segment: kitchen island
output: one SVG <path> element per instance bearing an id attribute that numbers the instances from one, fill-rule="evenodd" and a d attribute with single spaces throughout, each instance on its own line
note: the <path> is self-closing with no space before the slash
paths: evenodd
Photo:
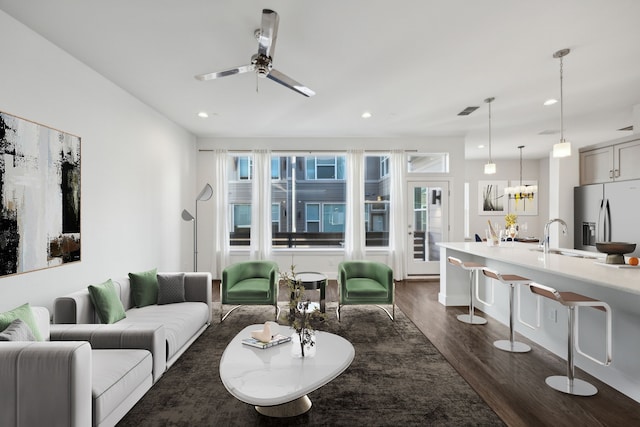
<path id="1" fill-rule="evenodd" d="M 469 304 L 468 272 L 449 264 L 446 257 L 452 256 L 468 261 L 477 262 L 504 274 L 516 274 L 562 291 L 572 291 L 606 302 L 611 306 L 613 314 L 613 363 L 607 367 L 601 366 L 577 354 L 575 365 L 634 399 L 640 403 L 640 268 L 622 268 L 604 264 L 604 254 L 564 249 L 551 249 L 551 253 L 545 254 L 534 244 L 510 242 L 503 246 L 489 246 L 483 242 L 440 243 L 440 282 L 439 303 L 449 306 L 461 306 Z M 525 287 L 521 287 L 517 295 L 516 306 L 517 316 L 525 322 L 538 327 L 533 329 L 516 320 L 515 327 L 516 332 L 543 346 L 550 351 L 566 359 L 567 337 L 567 310 L 558 303 L 544 298 L 540 300 Z M 600 360 L 604 359 L 605 339 L 604 314 L 596 310 L 586 308 L 580 310 L 580 326 L 579 341 L 582 349 Z M 507 324 L 509 315 L 508 300 L 508 287 L 479 275 L 481 299 L 494 304 L 490 305 L 476 302 L 476 308 L 503 324 Z M 559 374 L 564 372 L 564 366 L 558 366 Z"/>

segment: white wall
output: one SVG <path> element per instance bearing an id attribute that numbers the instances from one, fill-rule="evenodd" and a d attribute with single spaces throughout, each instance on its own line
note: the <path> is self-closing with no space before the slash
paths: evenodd
<path id="1" fill-rule="evenodd" d="M 180 220 L 180 213 L 183 208 L 193 209 L 195 194 L 195 137 L 7 15 L 0 10 L 0 38 L 3 42 L 0 76 L 0 111 L 34 121 L 81 137 L 81 262 L 48 269 L 0 278 L 0 312 L 26 302 L 51 308 L 54 297 L 109 279 L 124 276 L 131 271 L 139 271 L 156 267 L 161 270 L 191 270 L 191 225 Z"/>
<path id="2" fill-rule="evenodd" d="M 484 238 L 484 230 L 488 228 L 487 220 L 500 224 L 504 227 L 504 217 L 507 212 L 493 215 L 479 215 L 479 181 L 519 181 L 520 173 L 520 162 L 518 158 L 511 160 L 495 160 L 497 167 L 496 175 L 484 175 L 484 167 L 485 161 L 481 160 L 465 161 L 465 179 L 469 184 L 469 226 L 471 240 L 477 234 Z M 525 235 L 540 237 L 547 216 L 549 191 L 548 177 L 541 168 L 543 161 L 535 160 L 523 160 L 522 173 L 523 181 L 530 180 L 538 180 L 538 215 L 534 216 L 526 215 L 519 215 L 518 221 L 521 225 L 526 222 L 528 227 Z"/>
<path id="3" fill-rule="evenodd" d="M 381 150 L 400 149 L 429 153 L 450 152 L 450 174 L 444 174 L 419 176 L 426 179 L 449 180 L 451 193 L 449 209 L 450 241 L 462 241 L 464 237 L 463 189 L 465 164 L 464 157 L 464 138 L 434 137 L 425 139 L 413 138 L 198 138 L 198 145 L 198 171 L 197 186 L 200 187 L 208 182 L 215 186 L 213 171 L 213 154 L 209 150 L 219 149 L 238 150 L 249 150 L 257 148 L 267 148 L 275 151 L 300 150 L 330 150 L 343 151 L 349 149 Z M 286 270 L 291 265 L 292 257 L 298 271 L 306 270 L 324 272 L 329 278 L 335 278 L 338 264 L 343 258 L 343 253 L 339 251 L 298 250 L 294 252 L 287 250 L 275 251 L 273 259 L 278 263 L 281 269 Z M 200 271 L 211 271 L 214 276 L 212 256 L 213 222 L 216 218 L 212 203 L 199 205 L 198 241 L 198 266 Z M 387 251 L 367 251 L 366 258 L 387 262 Z M 248 250 L 232 251 L 231 262 L 246 260 L 248 256 Z"/>
<path id="4" fill-rule="evenodd" d="M 574 146 L 574 151 L 572 156 L 564 158 L 554 158 L 549 154 L 549 176 L 550 182 L 560 183 L 551 187 L 549 194 L 549 219 L 556 218 L 561 218 L 567 223 L 567 235 L 562 235 L 560 226 L 555 222 L 550 228 L 550 246 L 555 247 L 574 248 L 574 187 L 579 185 L 579 156 Z"/>

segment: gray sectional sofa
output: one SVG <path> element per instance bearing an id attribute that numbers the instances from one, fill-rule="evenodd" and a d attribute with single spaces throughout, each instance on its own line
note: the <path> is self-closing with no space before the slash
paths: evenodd
<path id="1" fill-rule="evenodd" d="M 49 311 L 42 307 L 31 307 L 45 342 L 20 341 L 0 343 L 0 382 L 5 392 L 0 400 L 0 426 L 114 426 L 199 336 L 211 322 L 211 273 L 162 273 L 166 275 L 184 274 L 184 302 L 158 305 L 154 304 L 139 308 L 133 306 L 129 277 L 112 281 L 126 311 L 124 319 L 112 324 L 100 324 L 87 289 L 57 298 L 54 303 L 53 324 L 49 324 Z"/>
<path id="2" fill-rule="evenodd" d="M 150 336 L 146 338 L 147 348 L 154 354 L 154 382 L 158 380 L 164 371 L 174 364 L 183 352 L 192 344 L 211 322 L 212 306 L 212 294 L 211 290 L 212 278 L 211 273 L 184 273 L 185 302 L 161 305 L 153 305 L 137 308 L 133 304 L 130 279 L 126 277 L 113 281 L 121 301 L 126 311 L 126 318 L 111 325 L 101 325 L 97 314 L 92 303 L 87 288 L 55 299 L 52 331 L 52 336 L 57 340 L 88 339 L 98 331 L 102 331 L 98 339 L 91 339 L 92 346 L 110 347 L 109 341 L 116 342 L 120 335 L 126 335 L 129 328 L 145 325 L 162 325 L 165 343 L 162 348 L 156 348 Z"/>
<path id="3" fill-rule="evenodd" d="M 0 426 L 11 426 L 112 426 L 116 424 L 153 385 L 152 367 L 153 363 L 151 351 L 139 349 L 95 349 L 86 341 L 51 341 L 49 331 L 49 311 L 43 307 L 32 307 L 40 333 L 45 341 L 1 342 L 0 347 L 0 382 L 4 391 L 0 403 Z"/>

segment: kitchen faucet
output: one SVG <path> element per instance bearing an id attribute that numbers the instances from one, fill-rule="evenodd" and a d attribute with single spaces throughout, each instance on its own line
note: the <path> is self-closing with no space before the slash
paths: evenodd
<path id="1" fill-rule="evenodd" d="M 548 254 L 549 250 L 549 229 L 551 224 L 555 222 L 559 222 L 562 226 L 562 232 L 565 236 L 567 233 L 567 225 L 565 221 L 559 218 L 555 218 L 547 222 L 544 227 L 544 235 L 543 240 L 541 244 L 542 245 L 544 254 Z"/>

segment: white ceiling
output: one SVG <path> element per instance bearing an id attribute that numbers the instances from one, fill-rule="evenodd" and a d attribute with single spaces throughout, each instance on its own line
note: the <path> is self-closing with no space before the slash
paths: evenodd
<path id="1" fill-rule="evenodd" d="M 0 0 L 0 8 L 147 104 L 200 137 L 407 137 L 464 136 L 467 158 L 487 158 L 489 149 L 476 147 L 488 141 L 488 111 L 484 99 L 491 96 L 497 98 L 492 105 L 493 154 L 495 158 L 518 158 L 517 145 L 525 145 L 524 158 L 545 158 L 560 135 L 538 135 L 543 131 L 560 131 L 560 104 L 544 108 L 546 98 L 559 97 L 559 60 L 551 57 L 556 50 L 569 47 L 572 51 L 564 60 L 565 137 L 578 147 L 630 135 L 617 129 L 632 125 L 632 107 L 640 102 L 640 0 L 408 0 L 386 1 L 375 0 L 271 1 L 245 0 L 20 0 Z M 205 82 L 196 81 L 194 75 L 247 64 L 258 46 L 252 32 L 260 26 L 262 8 L 272 8 L 281 16 L 273 67 L 313 89 L 318 95 L 309 99 L 271 81 L 260 79 L 257 94 L 255 74 L 236 75 Z M 481 108 L 466 118 L 456 114 L 469 105 Z M 366 121 L 359 117 L 365 109 L 374 115 Z M 209 119 L 197 118 L 198 111 L 209 112 Z"/>

